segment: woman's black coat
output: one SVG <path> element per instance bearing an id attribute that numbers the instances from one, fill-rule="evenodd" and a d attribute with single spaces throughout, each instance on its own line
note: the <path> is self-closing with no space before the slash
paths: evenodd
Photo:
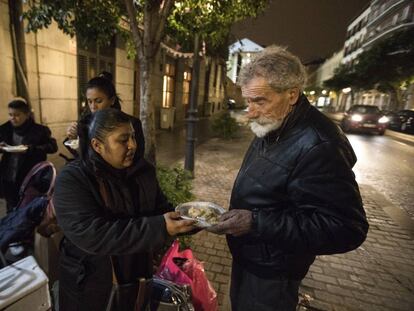
<path id="1" fill-rule="evenodd" d="M 62 252 L 60 266 L 60 310 L 105 310 L 112 283 L 112 271 L 111 260 L 118 266 L 117 275 L 119 283 L 133 282 L 139 277 L 152 277 L 152 253 L 163 246 L 168 236 L 163 213 L 173 210 L 159 188 L 154 167 L 138 156 L 136 162 L 126 173 L 120 174 L 106 166 L 104 175 L 97 176 L 92 167 L 87 167 L 78 159 L 68 164 L 61 172 L 57 179 L 54 197 L 54 201 L 58 223 L 63 230 L 65 237 L 62 247 Z M 127 212 L 116 212 L 107 208 L 98 179 L 100 178 L 108 187 L 110 193 L 113 188 L 121 189 L 119 193 L 126 193 L 127 197 L 131 198 L 132 204 L 123 202 L 124 196 L 113 196 L 115 205 L 129 206 Z"/>
<path id="2" fill-rule="evenodd" d="M 4 142 L 12 146 L 13 136 L 13 132 L 17 131 L 20 136 L 23 136 L 22 144 L 29 146 L 28 150 L 24 153 L 19 154 L 18 169 L 15 183 L 19 186 L 23 181 L 23 180 L 32 167 L 38 163 L 47 159 L 47 154 L 55 153 L 58 150 L 56 140 L 51 136 L 51 132 L 48 127 L 35 123 L 30 117 L 22 126 L 17 128 L 13 127 L 10 121 L 7 122 L 0 126 L 0 142 Z M 9 164 L 10 158 L 15 154 L 4 152 L 0 164 L 0 180 L 2 176 L 1 172 L 4 172 L 6 167 Z"/>

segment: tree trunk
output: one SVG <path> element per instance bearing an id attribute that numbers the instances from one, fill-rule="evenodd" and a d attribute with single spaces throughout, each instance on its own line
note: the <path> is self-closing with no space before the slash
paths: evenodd
<path id="1" fill-rule="evenodd" d="M 140 92 L 141 103 L 140 108 L 140 118 L 142 123 L 145 141 L 145 158 L 150 162 L 155 165 L 156 163 L 156 146 L 155 123 L 155 112 L 154 105 L 152 101 L 152 96 L 153 84 L 152 82 L 153 70 L 155 67 L 153 63 L 156 57 L 151 58 L 143 57 L 145 58 L 140 62 L 140 75 L 141 79 Z"/>
<path id="2" fill-rule="evenodd" d="M 405 107 L 403 107 L 402 95 L 402 91 L 398 85 L 395 89 L 396 99 L 396 109 L 394 110 L 401 110 Z"/>
<path id="3" fill-rule="evenodd" d="M 125 0 L 124 2 L 128 13 L 132 35 L 137 53 L 140 69 L 140 97 L 141 101 L 140 110 L 140 118 L 142 123 L 145 141 L 145 152 L 144 156 L 147 160 L 155 165 L 156 161 L 155 109 L 155 104 L 152 100 L 153 83 L 152 81 L 156 58 L 164 32 L 165 25 L 167 18 L 173 7 L 174 0 L 166 0 L 146 1 L 143 7 L 144 12 L 143 25 L 143 31 L 139 30 L 138 24 L 136 18 L 137 13 L 132 0 Z"/>
<path id="4" fill-rule="evenodd" d="M 395 84 L 390 84 L 390 89 L 389 93 L 390 97 L 390 101 L 389 110 L 396 111 L 402 109 L 400 106 L 402 101 L 402 94 L 399 85 L 399 83 Z"/>
<path id="5" fill-rule="evenodd" d="M 15 1 L 9 0 L 10 31 L 12 45 L 13 55 L 15 65 L 17 94 L 22 97 L 26 99 L 30 106 L 32 106 L 27 78 L 26 74 L 27 70 L 25 64 L 26 66 L 26 59 L 24 49 L 24 40 L 23 23 L 18 19 L 22 11 L 21 4 Z"/>

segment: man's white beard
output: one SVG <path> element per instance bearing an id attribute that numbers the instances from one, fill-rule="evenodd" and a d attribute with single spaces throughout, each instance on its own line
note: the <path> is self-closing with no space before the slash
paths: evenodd
<path id="1" fill-rule="evenodd" d="M 250 127 L 252 131 L 257 137 L 261 138 L 265 136 L 270 132 L 280 128 L 283 122 L 283 119 L 275 120 L 274 120 L 267 118 L 261 117 L 263 118 L 255 119 L 256 120 L 250 122 Z"/>

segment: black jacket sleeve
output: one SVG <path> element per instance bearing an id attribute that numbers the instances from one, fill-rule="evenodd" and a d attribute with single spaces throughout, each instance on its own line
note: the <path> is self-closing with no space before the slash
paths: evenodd
<path id="1" fill-rule="evenodd" d="M 174 208 L 171 203 L 169 203 L 166 197 L 160 188 L 158 184 L 157 186 L 158 187 L 157 192 L 157 198 L 156 205 L 159 209 L 159 213 L 162 214 L 169 212 L 174 211 Z"/>
<path id="2" fill-rule="evenodd" d="M 51 136 L 51 132 L 49 128 L 42 125 L 41 130 L 41 138 L 39 142 L 35 144 L 29 145 L 29 151 L 38 152 L 43 152 L 47 154 L 51 154 L 56 152 L 58 149 L 56 139 Z"/>
<path id="3" fill-rule="evenodd" d="M 57 178 L 55 190 L 54 199 L 55 208 L 58 222 L 67 238 L 78 247 L 89 253 L 104 255 L 119 255 L 154 251 L 162 246 L 165 240 L 168 236 L 166 229 L 165 221 L 163 215 L 148 217 L 113 219 L 109 219 L 104 214 L 101 206 L 92 189 L 90 183 L 86 181 L 86 177 L 79 173 L 79 169 L 72 167 L 66 167 Z"/>
<path id="4" fill-rule="evenodd" d="M 324 142 L 313 147 L 299 162 L 290 177 L 287 189 L 291 206 L 278 212 L 258 211 L 256 222 L 257 234 L 262 238 L 270 241 L 292 253 L 298 253 L 305 252 L 317 255 L 347 252 L 356 248 L 365 240 L 368 226 L 359 191 L 353 172 L 346 154 L 346 149 L 341 148 L 336 144 Z"/>

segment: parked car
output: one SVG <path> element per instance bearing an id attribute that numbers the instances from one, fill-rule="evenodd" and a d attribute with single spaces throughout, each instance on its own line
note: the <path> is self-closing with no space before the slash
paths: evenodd
<path id="1" fill-rule="evenodd" d="M 409 133 L 414 133 L 414 110 L 401 110 L 396 113 L 391 113 L 387 114 L 387 115 L 389 119 L 389 127 L 390 129 Z"/>
<path id="2" fill-rule="evenodd" d="M 345 132 L 356 131 L 376 133 L 383 135 L 387 127 L 389 120 L 389 118 L 383 115 L 380 110 L 377 106 L 367 105 L 353 105 L 344 115 L 344 117 L 341 122 L 341 127 Z"/>

